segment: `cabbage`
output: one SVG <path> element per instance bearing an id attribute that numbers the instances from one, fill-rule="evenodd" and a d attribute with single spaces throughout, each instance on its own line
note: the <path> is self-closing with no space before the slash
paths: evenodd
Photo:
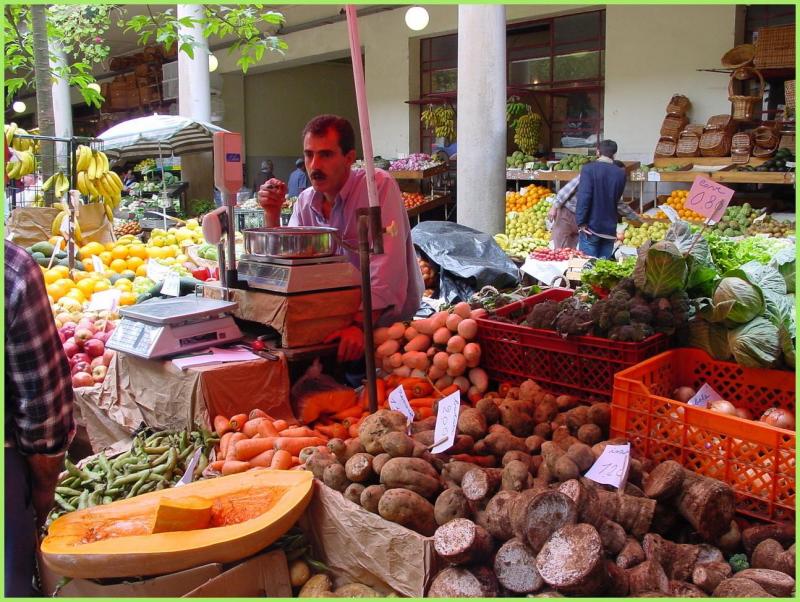
<path id="1" fill-rule="evenodd" d="M 795 367 L 796 344 L 792 334 L 794 331 L 788 331 L 785 327 L 781 326 L 779 329 L 779 338 L 785 361 L 791 368 Z"/>
<path id="2" fill-rule="evenodd" d="M 686 261 L 676 245 L 667 241 L 661 241 L 651 244 L 646 244 L 639 248 L 638 257 L 633 276 L 636 287 L 645 293 L 653 297 L 667 297 L 676 291 L 684 289 L 687 280 L 688 270 Z"/>
<path id="3" fill-rule="evenodd" d="M 751 261 L 737 268 L 728 272 L 723 276 L 733 276 L 742 278 L 758 288 L 764 293 L 771 292 L 778 295 L 787 295 L 787 289 L 786 284 L 781 274 L 775 267 L 768 265 L 764 265 L 756 261 Z"/>
<path id="4" fill-rule="evenodd" d="M 689 340 L 688 344 L 693 347 L 698 347 L 702 349 L 716 360 L 725 361 L 730 359 L 732 355 L 728 341 L 728 331 L 723 325 L 709 322 L 700 318 L 689 323 Z"/>
<path id="5" fill-rule="evenodd" d="M 726 320 L 738 324 L 746 323 L 762 313 L 764 309 L 764 300 L 761 290 L 743 278 L 728 276 L 721 280 L 714 291 L 712 299 L 713 312 L 711 316 L 704 314 L 707 319 L 716 322 Z"/>
<path id="6" fill-rule="evenodd" d="M 728 332 L 728 340 L 730 348 L 736 362 L 742 366 L 754 368 L 768 368 L 773 366 L 780 360 L 782 349 L 778 328 L 766 319 L 758 317 L 745 324 Z"/>
<path id="7" fill-rule="evenodd" d="M 787 292 L 791 293 L 795 293 L 796 253 L 795 246 L 793 246 L 782 249 L 776 253 L 769 265 L 775 268 L 782 276 L 786 284 Z"/>

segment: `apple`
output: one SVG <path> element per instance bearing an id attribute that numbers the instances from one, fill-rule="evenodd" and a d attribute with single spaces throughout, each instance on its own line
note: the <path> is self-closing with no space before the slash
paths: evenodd
<path id="1" fill-rule="evenodd" d="M 93 358 L 102 356 L 105 350 L 105 346 L 103 341 L 95 339 L 89 339 L 84 345 L 84 350 L 89 356 Z"/>
<path id="2" fill-rule="evenodd" d="M 107 366 L 101 365 L 93 368 L 91 373 L 94 383 L 102 383 L 107 373 Z"/>
<path id="3" fill-rule="evenodd" d="M 114 356 L 115 351 L 107 348 L 106 349 L 103 355 L 103 361 L 104 365 L 109 366 Z"/>
<path id="4" fill-rule="evenodd" d="M 72 358 L 80 351 L 77 345 L 74 340 L 70 342 L 66 340 L 63 344 L 64 350 L 68 358 Z"/>
<path id="5" fill-rule="evenodd" d="M 103 319 L 98 319 L 93 325 L 95 333 L 107 331 L 110 324 L 109 320 Z"/>
<path id="6" fill-rule="evenodd" d="M 73 374 L 72 379 L 72 385 L 74 388 L 81 387 L 92 386 L 95 382 L 93 378 L 92 374 L 85 371 L 80 371 Z"/>
<path id="7" fill-rule="evenodd" d="M 94 338 L 99 341 L 103 342 L 105 344 L 110 336 L 111 336 L 111 332 L 101 332 L 95 334 Z"/>
<path id="8" fill-rule="evenodd" d="M 91 339 L 94 334 L 92 330 L 85 328 L 77 328 L 74 335 L 75 341 L 79 347 L 83 348 L 86 342 Z"/>
<path id="9" fill-rule="evenodd" d="M 83 317 L 78 323 L 76 330 L 85 328 L 86 329 L 93 331 L 95 330 L 94 324 L 94 320 L 87 317 Z"/>
<path id="10" fill-rule="evenodd" d="M 87 364 L 91 362 L 91 357 L 87 354 L 84 352 L 80 352 L 80 351 L 72 356 L 75 359 L 76 363 L 79 362 L 86 362 Z"/>
<path id="11" fill-rule="evenodd" d="M 85 361 L 77 361 L 73 366 L 71 370 L 71 374 L 74 375 L 79 372 L 87 372 L 91 370 L 90 363 Z"/>
<path id="12" fill-rule="evenodd" d="M 93 358 L 89 366 L 93 369 L 98 366 L 105 365 L 103 356 L 98 356 Z"/>
<path id="13" fill-rule="evenodd" d="M 59 330 L 60 333 L 63 333 L 64 337 L 64 341 L 74 336 L 75 328 L 74 326 L 68 324 L 63 326 Z"/>

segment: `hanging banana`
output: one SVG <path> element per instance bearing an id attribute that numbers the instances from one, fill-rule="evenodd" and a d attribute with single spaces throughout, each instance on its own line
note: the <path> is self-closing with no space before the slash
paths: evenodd
<path id="1" fill-rule="evenodd" d="M 535 113 L 530 112 L 517 118 L 514 136 L 514 141 L 522 152 L 532 155 L 537 151 L 541 135 L 542 117 Z"/>
<path id="2" fill-rule="evenodd" d="M 531 112 L 531 106 L 521 102 L 517 96 L 511 96 L 508 101 L 506 107 L 506 117 L 508 125 L 513 129 L 515 129 L 517 120 L 521 116 Z"/>

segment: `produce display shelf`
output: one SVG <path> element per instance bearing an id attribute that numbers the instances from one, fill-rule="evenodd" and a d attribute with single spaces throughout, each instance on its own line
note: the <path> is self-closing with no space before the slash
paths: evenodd
<path id="1" fill-rule="evenodd" d="M 657 167 L 683 166 L 690 164 L 713 166 L 729 165 L 733 163 L 732 156 L 725 157 L 658 157 L 654 159 L 654 165 Z M 751 157 L 747 165 L 758 166 L 764 163 L 767 159 Z"/>
<path id="2" fill-rule="evenodd" d="M 517 383 L 531 378 L 555 393 L 573 394 L 585 401 L 611 401 L 615 373 L 636 364 L 668 348 L 668 338 L 662 334 L 657 334 L 639 343 L 619 342 L 595 336 L 574 336 L 563 338 L 555 331 L 536 329 L 511 323 L 479 318 L 478 338 L 482 351 L 482 365 L 492 379 Z M 494 315 L 504 318 L 528 313 L 535 304 L 548 300 L 560 301 L 572 295 L 571 289 L 554 288 L 500 308 Z"/>
<path id="3" fill-rule="evenodd" d="M 711 175 L 712 180 L 722 183 L 741 183 L 764 184 L 795 184 L 795 172 L 764 172 L 732 171 L 720 171 Z"/>
<path id="4" fill-rule="evenodd" d="M 738 513 L 767 521 L 795 523 L 795 432 L 756 421 L 766 409 L 777 406 L 795 412 L 795 373 L 791 371 L 747 368 L 738 364 L 714 360 L 701 349 L 683 348 L 662 353 L 616 374 L 612 402 L 611 437 L 626 437 L 636 451 L 653 462 L 673 460 L 693 471 L 728 483 L 735 490 Z M 696 390 L 707 382 L 718 394 L 735 405 L 750 410 L 755 420 L 748 420 L 685 404 L 668 397 L 678 386 L 689 386 Z"/>
<path id="5" fill-rule="evenodd" d="M 451 195 L 439 195 L 434 197 L 422 204 L 407 210 L 408 216 L 413 217 L 426 212 L 448 204 L 453 202 Z"/>
<path id="6" fill-rule="evenodd" d="M 580 171 L 564 170 L 540 170 L 506 169 L 506 180 L 541 181 L 555 181 L 559 182 L 570 181 L 579 175 Z M 640 166 L 640 162 L 636 161 L 624 161 L 626 173 L 630 174 L 634 170 Z"/>
<path id="7" fill-rule="evenodd" d="M 445 173 L 450 169 L 447 163 L 443 163 L 424 170 L 417 170 L 413 171 L 407 170 L 387 170 L 395 179 L 402 180 L 416 180 L 425 179 L 437 175 Z"/>

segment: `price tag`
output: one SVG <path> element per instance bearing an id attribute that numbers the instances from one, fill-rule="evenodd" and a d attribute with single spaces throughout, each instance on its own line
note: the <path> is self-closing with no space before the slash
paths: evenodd
<path id="1" fill-rule="evenodd" d="M 91 256 L 93 270 L 94 272 L 101 273 L 105 271 L 105 267 L 101 259 L 96 255 Z"/>
<path id="2" fill-rule="evenodd" d="M 69 223 L 69 215 L 65 215 L 60 223 L 59 230 L 66 240 L 69 240 L 70 236 Z"/>
<path id="3" fill-rule="evenodd" d="M 407 421 L 407 425 L 409 425 L 413 422 L 415 415 L 414 411 L 411 407 L 404 390 L 403 386 L 401 385 L 389 393 L 388 400 L 389 406 L 393 411 L 397 411 L 406 416 Z"/>
<path id="4" fill-rule="evenodd" d="M 115 311 L 118 307 L 122 291 L 119 289 L 111 288 L 106 290 L 95 293 L 92 296 L 88 308 L 89 311 L 103 311 L 101 310 Z"/>
<path id="5" fill-rule="evenodd" d="M 680 219 L 676 211 L 670 206 L 665 204 L 659 207 L 664 213 L 666 215 L 670 222 L 674 223 Z"/>
<path id="6" fill-rule="evenodd" d="M 435 454 L 444 452 L 454 444 L 457 428 L 460 405 L 460 391 L 457 391 L 452 394 L 439 400 L 438 405 L 437 418 L 434 433 L 434 442 L 436 445 L 432 448 L 431 452 Z"/>
<path id="7" fill-rule="evenodd" d="M 734 190 L 702 176 L 697 176 L 694 181 L 685 202 L 687 208 L 693 210 L 714 222 L 718 222 L 724 213 L 734 194 Z"/>
<path id="8" fill-rule="evenodd" d="M 661 181 L 661 176 L 660 172 L 655 171 L 652 171 L 648 172 L 647 177 L 648 181 L 658 182 Z"/>
<path id="9" fill-rule="evenodd" d="M 710 386 L 706 382 L 692 398 L 687 401 L 688 405 L 699 407 L 706 408 L 709 402 L 715 401 L 724 399 Z"/>
<path id="10" fill-rule="evenodd" d="M 176 297 L 180 295 L 180 276 L 176 272 L 169 270 L 165 277 L 164 283 L 161 289 L 161 294 Z"/>
<path id="11" fill-rule="evenodd" d="M 153 259 L 149 259 L 147 263 L 146 276 L 155 282 L 162 281 L 164 280 L 170 271 L 168 267 L 160 264 Z"/>
<path id="12" fill-rule="evenodd" d="M 627 480 L 630 461 L 630 443 L 622 445 L 607 445 L 601 455 L 584 476 L 598 483 L 606 484 L 621 488 Z"/>

